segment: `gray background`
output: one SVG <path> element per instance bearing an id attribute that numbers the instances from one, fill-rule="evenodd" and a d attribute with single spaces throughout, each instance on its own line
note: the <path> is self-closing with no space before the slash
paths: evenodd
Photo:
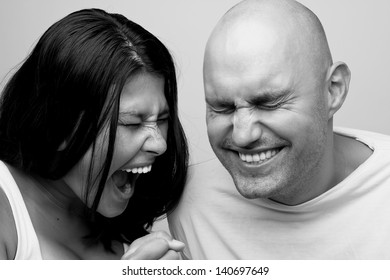
<path id="1" fill-rule="evenodd" d="M 190 142 L 192 154 L 191 162 L 200 162 L 213 156 L 208 143 L 205 124 L 205 111 L 202 80 L 202 62 L 204 46 L 212 28 L 225 11 L 240 1 L 236 0 L 118 0 L 114 1 L 78 0 L 56 1 L 50 0 L 26 1 L 16 0 L 10 1 L 0 0 L 0 87 L 2 88 L 17 64 L 25 58 L 44 31 L 56 21 L 71 12 L 82 8 L 97 7 L 108 11 L 121 13 L 143 26 L 162 40 L 172 52 L 177 66 L 179 89 L 179 99 L 180 115 Z M 318 15 L 323 24 L 327 34 L 334 60 L 347 62 L 352 72 L 351 87 L 345 104 L 335 116 L 335 125 L 365 129 L 390 134 L 390 125 L 387 121 L 390 116 L 388 105 L 390 100 L 390 69 L 390 56 L 388 52 L 390 48 L 390 1 L 386 0 L 365 1 L 361 0 L 303 0 L 302 3 L 306 5 Z"/>
<path id="2" fill-rule="evenodd" d="M 0 0 L 0 89 L 13 72 L 18 63 L 26 57 L 38 39 L 49 26 L 69 13 L 82 8 L 98 7 L 107 11 L 120 13 L 140 24 L 161 39 L 170 50 L 176 62 L 178 77 L 180 115 L 190 143 L 192 163 L 206 160 L 213 157 L 207 138 L 205 122 L 205 110 L 202 80 L 202 65 L 203 51 L 207 38 L 216 22 L 231 7 L 240 0 L 118 0 L 114 1 L 80 0 L 55 1 L 51 0 L 26 1 L 16 0 Z M 390 134 L 389 113 L 390 89 L 390 57 L 388 52 L 390 48 L 390 1 L 386 0 L 365 1 L 361 0 L 302 0 L 302 2 L 317 14 L 325 28 L 334 60 L 347 62 L 352 72 L 352 78 L 349 94 L 344 105 L 335 117 L 335 125 L 364 129 Z"/>

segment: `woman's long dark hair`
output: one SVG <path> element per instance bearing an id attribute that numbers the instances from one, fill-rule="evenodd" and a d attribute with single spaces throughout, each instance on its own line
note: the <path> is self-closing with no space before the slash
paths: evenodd
<path id="1" fill-rule="evenodd" d="M 182 193 L 186 176 L 188 156 L 187 142 L 178 117 L 176 76 L 173 60 L 167 48 L 153 35 L 137 24 L 118 14 L 110 14 L 100 9 L 86 9 L 72 13 L 54 24 L 44 33 L 27 59 L 8 82 L 1 96 L 0 119 L 0 159 L 31 174 L 54 180 L 62 178 L 83 156 L 91 146 L 95 149 L 95 140 L 105 125 L 109 125 L 109 133 L 106 160 L 100 172 L 97 194 L 91 207 L 92 214 L 93 236 L 104 243 L 106 248 L 110 248 L 111 240 L 131 241 L 147 233 L 146 229 L 160 216 L 172 210 L 176 205 Z M 113 155 L 121 92 L 128 78 L 140 72 L 147 72 L 164 78 L 165 84 L 164 92 L 170 112 L 166 152 L 156 159 L 152 172 L 139 177 L 135 192 L 123 214 L 112 219 L 105 218 L 96 212 L 108 175 Z M 89 190 L 94 183 L 92 176 L 93 160 L 90 168 L 88 184 Z M 67 142 L 64 149 L 58 149 L 63 142 Z"/>

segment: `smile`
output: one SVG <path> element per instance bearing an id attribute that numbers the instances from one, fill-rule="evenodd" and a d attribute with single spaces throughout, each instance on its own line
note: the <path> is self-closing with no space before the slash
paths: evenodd
<path id="1" fill-rule="evenodd" d="M 152 165 L 148 165 L 148 166 L 132 168 L 130 169 L 125 169 L 121 170 L 124 171 L 128 173 L 130 173 L 130 172 L 135 174 L 138 173 L 147 173 L 151 171 Z"/>
<path id="2" fill-rule="evenodd" d="M 272 149 L 258 153 L 246 154 L 242 153 L 238 153 L 241 160 L 247 163 L 257 164 L 260 163 L 267 161 L 272 158 L 278 153 L 279 153 L 280 149 Z"/>
<path id="3" fill-rule="evenodd" d="M 147 173 L 151 171 L 152 165 L 148 165 L 141 167 L 127 168 L 116 171 L 112 176 L 113 181 L 115 185 L 120 192 L 123 199 L 130 199 L 134 191 L 134 189 L 135 183 L 140 173 L 141 174 Z"/>

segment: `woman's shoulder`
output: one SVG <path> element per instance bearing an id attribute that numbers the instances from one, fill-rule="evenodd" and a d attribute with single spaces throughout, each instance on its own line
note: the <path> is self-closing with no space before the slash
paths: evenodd
<path id="1" fill-rule="evenodd" d="M 0 232 L 0 259 L 14 259 L 16 254 L 17 244 L 17 234 L 16 227 L 11 206 L 7 196 L 3 189 L 0 186 L 0 225 L 1 223 Z"/>
<path id="2" fill-rule="evenodd" d="M 19 175 L 15 175 L 15 168 L 8 164 L 0 160 L 0 225 L 1 223 L 0 232 L 0 259 L 5 258 L 14 259 L 18 245 L 18 233 L 15 219 L 18 219 L 19 215 L 19 209 L 25 205 L 21 190 L 16 180 Z M 14 216 L 18 214 L 18 218 Z"/>

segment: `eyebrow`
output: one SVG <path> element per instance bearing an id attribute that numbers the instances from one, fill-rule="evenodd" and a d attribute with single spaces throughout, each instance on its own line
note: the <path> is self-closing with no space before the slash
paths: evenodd
<path id="1" fill-rule="evenodd" d="M 144 115 L 136 110 L 132 110 L 130 111 L 125 111 L 119 112 L 119 117 L 139 117 Z M 160 116 L 170 114 L 169 109 L 170 108 L 166 107 L 165 108 L 161 110 L 158 114 L 158 116 Z"/>
<path id="2" fill-rule="evenodd" d="M 122 111 L 124 112 L 119 112 L 119 116 L 137 116 L 139 115 L 137 111 Z"/>
<path id="3" fill-rule="evenodd" d="M 230 106 L 231 106 L 233 102 L 228 100 L 229 99 L 223 98 L 209 98 L 211 99 L 206 98 L 206 100 L 205 100 L 208 105 L 212 106 L 214 104 L 218 104 L 220 106 L 225 106 L 223 107 Z"/>
<path id="4" fill-rule="evenodd" d="M 268 90 L 262 91 L 257 92 L 255 96 L 251 96 L 250 98 L 246 99 L 247 102 L 253 105 L 261 105 L 265 103 L 274 102 L 284 99 L 291 94 L 291 90 L 280 89 L 282 90 Z M 234 103 L 230 100 L 223 97 L 221 98 L 206 98 L 206 103 L 211 106 L 214 104 L 219 106 L 226 107 L 230 106 Z"/>
<path id="5" fill-rule="evenodd" d="M 250 104 L 256 105 L 260 105 L 266 103 L 278 101 L 285 98 L 292 93 L 291 92 L 291 91 L 282 89 L 284 90 L 261 91 L 263 92 L 257 92 L 256 96 L 252 97 L 247 100 Z"/>

